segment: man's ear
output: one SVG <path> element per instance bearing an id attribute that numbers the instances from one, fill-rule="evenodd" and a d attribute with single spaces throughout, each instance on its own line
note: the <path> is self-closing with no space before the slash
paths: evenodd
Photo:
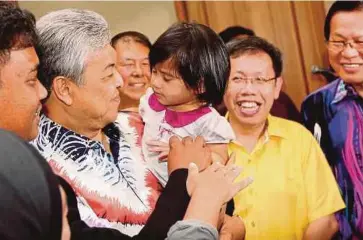
<path id="1" fill-rule="evenodd" d="M 281 76 L 277 78 L 276 79 L 274 93 L 274 98 L 275 100 L 279 98 L 279 95 L 281 91 L 283 83 L 283 79 Z"/>
<path id="2" fill-rule="evenodd" d="M 72 85 L 75 85 L 70 79 L 62 76 L 58 76 L 54 78 L 52 86 L 52 90 L 57 98 L 58 99 L 65 104 L 69 106 L 70 105 L 72 105 L 73 101 L 73 91 L 72 91 L 75 86 Z"/>

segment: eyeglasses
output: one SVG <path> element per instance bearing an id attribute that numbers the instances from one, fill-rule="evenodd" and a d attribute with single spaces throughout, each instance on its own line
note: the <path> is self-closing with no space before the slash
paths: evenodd
<path id="1" fill-rule="evenodd" d="M 277 77 L 269 78 L 258 77 L 256 78 L 249 78 L 236 77 L 232 78 L 232 81 L 236 83 L 241 83 L 246 84 L 250 81 L 252 85 L 257 86 L 264 86 L 277 79 Z"/>
<path id="2" fill-rule="evenodd" d="M 360 52 L 363 52 L 363 41 L 327 41 L 328 49 L 331 51 L 336 52 L 340 52 L 344 50 L 347 45 L 351 46 L 350 47 L 355 49 Z"/>

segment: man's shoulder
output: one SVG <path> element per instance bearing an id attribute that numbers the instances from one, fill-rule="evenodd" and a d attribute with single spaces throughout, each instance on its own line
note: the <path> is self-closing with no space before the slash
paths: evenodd
<path id="1" fill-rule="evenodd" d="M 322 105 L 331 103 L 333 100 L 338 86 L 342 80 L 340 79 L 336 79 L 336 80 L 322 87 L 311 93 L 307 96 L 303 102 L 303 108 L 307 105 L 313 104 L 314 105 L 320 104 Z"/>
<path id="2" fill-rule="evenodd" d="M 311 133 L 301 124 L 297 122 L 278 117 L 274 116 L 272 116 L 268 119 L 270 119 L 274 129 L 278 129 L 282 137 L 283 137 L 289 141 L 291 141 L 291 143 L 296 141 L 302 137 L 310 137 Z"/>

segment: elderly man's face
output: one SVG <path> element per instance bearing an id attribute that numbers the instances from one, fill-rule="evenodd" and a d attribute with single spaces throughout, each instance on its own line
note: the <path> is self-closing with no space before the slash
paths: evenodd
<path id="1" fill-rule="evenodd" d="M 116 54 L 114 49 L 109 45 L 100 50 L 89 54 L 86 61 L 86 66 L 83 75 L 83 79 L 84 83 L 80 86 L 73 87 L 74 92 L 73 97 L 73 107 L 79 109 L 79 113 L 81 113 L 83 118 L 89 119 L 89 122 L 83 124 L 88 124 L 96 128 L 104 128 L 108 123 L 112 122 L 116 119 L 118 111 L 118 107 L 120 100 L 118 89 L 122 84 L 122 79 L 116 70 L 115 65 Z"/>
<path id="2" fill-rule="evenodd" d="M 330 28 L 330 34 L 329 41 L 348 42 L 356 42 L 359 44 L 348 45 L 344 46 L 343 49 L 335 47 L 330 42 L 328 46 L 329 60 L 331 65 L 341 79 L 357 87 L 363 92 L 363 11 L 355 11 L 351 12 L 339 12 L 334 15 L 331 21 Z"/>
<path id="3" fill-rule="evenodd" d="M 37 69 L 39 62 L 37 55 L 33 47 L 23 49 L 10 52 L 10 58 L 8 62 L 0 68 L 0 110 L 1 114 L 0 121 L 0 128 L 6 129 L 14 132 L 24 139 L 27 140 L 32 140 L 37 136 L 38 132 L 39 115 L 41 108 L 41 104 L 40 100 L 44 99 L 48 95 L 46 90 L 39 81 L 37 77 Z"/>
<path id="4" fill-rule="evenodd" d="M 273 68 L 272 61 L 268 54 L 261 52 L 256 53 L 250 53 L 242 55 L 236 58 L 231 58 L 231 71 L 225 95 L 224 96 L 224 101 L 229 112 L 231 120 L 238 122 L 244 126 L 258 126 L 264 124 L 270 111 L 274 100 L 278 98 L 282 84 L 282 79 L 280 78 L 265 83 L 254 81 L 258 78 L 270 79 L 275 77 L 275 73 Z"/>
<path id="5" fill-rule="evenodd" d="M 123 87 L 119 89 L 120 91 L 121 101 L 134 101 L 138 105 L 141 96 L 145 94 L 146 90 L 149 86 L 150 80 L 150 68 L 148 55 L 150 50 L 149 48 L 139 43 L 137 43 L 131 40 L 127 41 L 127 38 L 125 41 L 121 39 L 118 42 L 115 47 L 117 55 L 117 70 L 121 75 L 124 81 Z"/>

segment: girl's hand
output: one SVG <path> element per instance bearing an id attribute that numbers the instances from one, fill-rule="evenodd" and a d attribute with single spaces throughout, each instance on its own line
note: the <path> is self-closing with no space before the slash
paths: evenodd
<path id="1" fill-rule="evenodd" d="M 148 146 L 148 150 L 152 152 L 155 152 L 159 153 L 158 157 L 160 161 L 166 161 L 170 150 L 169 145 L 170 144 L 160 141 L 155 140 L 151 140 L 146 143 Z"/>

